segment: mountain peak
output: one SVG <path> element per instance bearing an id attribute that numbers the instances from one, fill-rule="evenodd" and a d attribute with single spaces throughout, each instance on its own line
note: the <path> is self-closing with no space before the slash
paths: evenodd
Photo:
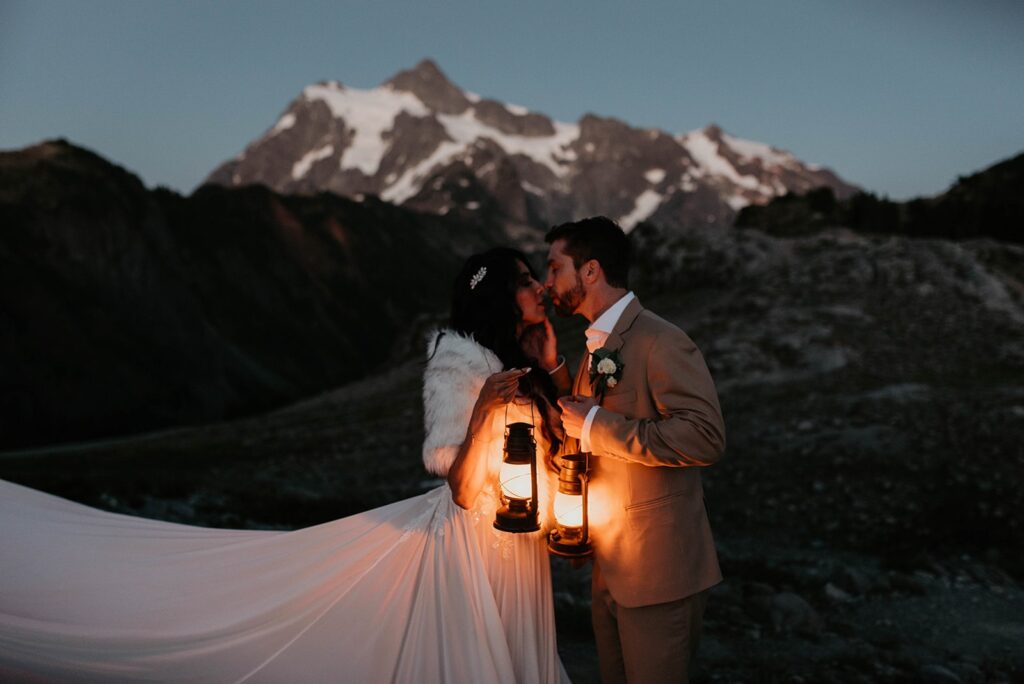
<path id="1" fill-rule="evenodd" d="M 418 77 L 430 80 L 439 80 L 450 84 L 450 82 L 446 75 L 432 58 L 424 58 L 411 69 L 405 70 L 399 73 L 411 73 L 417 75 Z"/>
<path id="2" fill-rule="evenodd" d="M 711 122 L 703 130 L 704 135 L 712 140 L 720 141 L 724 132 L 722 128 L 717 123 Z"/>
<path id="3" fill-rule="evenodd" d="M 61 169 L 65 181 L 70 182 L 74 179 L 89 178 L 107 178 L 135 189 L 144 188 L 142 181 L 131 172 L 88 149 L 77 145 L 64 138 L 56 138 L 42 141 L 19 150 L 0 151 L 0 174 L 17 168 L 16 175 L 23 175 L 29 173 L 28 169 L 37 168 Z"/>
<path id="4" fill-rule="evenodd" d="M 461 89 L 452 83 L 436 63 L 432 59 L 424 58 L 415 67 L 400 72 L 383 84 L 399 91 L 409 92 L 415 95 L 429 107 L 442 113 L 451 114 L 462 113 L 471 104 Z"/>
<path id="5" fill-rule="evenodd" d="M 764 144 L 733 137 L 712 122 L 702 129 L 676 137 L 655 129 L 637 128 L 618 118 L 586 114 L 575 124 L 554 121 L 527 108 L 472 94 L 453 84 L 433 59 L 424 59 L 372 90 L 310 87 L 261 139 L 214 171 L 208 181 L 232 186 L 259 183 L 283 192 L 317 192 L 325 190 L 351 196 L 376 195 L 386 201 L 441 214 L 464 211 L 498 212 L 511 228 L 544 228 L 580 215 L 608 214 L 628 227 L 649 219 L 669 226 L 728 224 L 741 207 L 790 192 L 802 192 L 827 184 L 839 197 L 854 190 L 833 174 Z M 470 186 L 490 195 L 485 201 L 467 191 Z"/>

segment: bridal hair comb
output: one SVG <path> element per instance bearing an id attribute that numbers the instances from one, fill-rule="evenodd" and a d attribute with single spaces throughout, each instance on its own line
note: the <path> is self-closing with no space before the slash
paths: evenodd
<path id="1" fill-rule="evenodd" d="M 487 272 L 487 268 L 483 265 L 470 280 L 470 289 L 472 290 L 482 281 L 485 276 Z"/>

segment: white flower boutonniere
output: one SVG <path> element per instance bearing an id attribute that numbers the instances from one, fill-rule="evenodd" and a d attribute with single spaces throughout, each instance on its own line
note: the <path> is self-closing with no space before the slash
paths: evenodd
<path id="1" fill-rule="evenodd" d="M 608 389 L 615 387 L 621 378 L 624 365 L 618 352 L 601 347 L 593 352 L 593 361 L 590 372 L 590 380 L 595 396 L 600 400 Z"/>

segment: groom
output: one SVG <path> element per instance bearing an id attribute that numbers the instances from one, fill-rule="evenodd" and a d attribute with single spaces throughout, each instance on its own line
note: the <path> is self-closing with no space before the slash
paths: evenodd
<path id="1" fill-rule="evenodd" d="M 627 285 L 630 251 L 628 236 L 609 218 L 595 217 L 553 227 L 545 237 L 550 246 L 545 286 L 559 315 L 581 314 L 591 323 L 586 332 L 588 352 L 577 373 L 572 395 L 559 399 L 565 433 L 580 440 L 580 449 L 592 453 L 590 494 L 594 555 L 592 615 L 602 682 L 685 682 L 697 646 L 708 589 L 722 580 L 703 497 L 699 470 L 718 461 L 725 448 L 724 426 L 715 387 L 699 350 L 683 331 L 642 307 Z M 615 351 L 622 373 L 595 397 L 589 358 L 599 349 L 598 358 Z"/>

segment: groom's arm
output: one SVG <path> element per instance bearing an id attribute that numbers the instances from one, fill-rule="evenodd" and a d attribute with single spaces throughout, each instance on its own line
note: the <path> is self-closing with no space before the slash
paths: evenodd
<path id="1" fill-rule="evenodd" d="M 650 466 L 708 466 L 718 461 L 725 450 L 725 430 L 716 390 L 702 355 L 693 342 L 681 331 L 674 330 L 661 333 L 649 350 L 646 372 L 649 390 L 659 414 L 657 418 L 631 418 L 599 407 L 588 432 L 592 453 Z"/>

